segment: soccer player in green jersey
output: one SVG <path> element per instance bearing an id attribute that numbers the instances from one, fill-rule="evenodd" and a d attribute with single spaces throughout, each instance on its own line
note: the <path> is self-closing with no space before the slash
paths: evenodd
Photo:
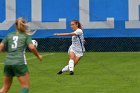
<path id="1" fill-rule="evenodd" d="M 3 87 L 0 89 L 0 93 L 7 93 L 10 88 L 10 87 L 12 83 L 13 78 L 15 75 L 18 79 L 20 83 L 21 91 L 21 93 L 28 93 L 29 89 L 29 74 L 27 66 L 27 64 L 25 56 L 25 52 L 24 52 L 27 46 L 41 62 L 42 58 L 42 57 L 38 52 L 35 47 L 32 43 L 31 38 L 32 37 L 26 34 L 26 29 L 27 25 L 24 19 L 22 18 L 18 18 L 16 21 L 16 32 L 9 33 L 2 41 L 0 44 L 0 52 L 6 45 L 8 49 L 8 53 L 6 59 L 4 63 L 4 74 L 5 74 Z"/>

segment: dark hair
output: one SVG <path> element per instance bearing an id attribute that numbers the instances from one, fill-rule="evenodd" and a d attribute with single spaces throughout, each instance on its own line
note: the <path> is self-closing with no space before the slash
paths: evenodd
<path id="1" fill-rule="evenodd" d="M 78 20 L 73 20 L 70 22 L 76 22 L 74 23 L 78 24 L 78 28 L 83 29 L 82 25 L 81 24 Z"/>

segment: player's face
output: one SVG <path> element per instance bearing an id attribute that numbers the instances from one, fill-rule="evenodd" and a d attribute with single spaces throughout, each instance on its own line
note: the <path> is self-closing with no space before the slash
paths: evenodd
<path id="1" fill-rule="evenodd" d="M 72 30 L 74 30 L 74 31 L 78 29 L 78 25 L 74 22 L 72 20 L 71 25 Z"/>

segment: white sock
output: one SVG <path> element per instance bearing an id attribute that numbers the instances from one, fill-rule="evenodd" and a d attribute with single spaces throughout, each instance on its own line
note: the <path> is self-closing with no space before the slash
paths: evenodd
<path id="1" fill-rule="evenodd" d="M 66 65 L 62 70 L 62 72 L 65 72 L 69 70 L 69 65 Z"/>
<path id="2" fill-rule="evenodd" d="M 74 71 L 74 60 L 70 59 L 69 62 L 69 71 Z"/>

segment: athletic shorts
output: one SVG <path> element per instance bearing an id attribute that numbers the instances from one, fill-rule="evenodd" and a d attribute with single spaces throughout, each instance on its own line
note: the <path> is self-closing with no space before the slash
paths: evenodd
<path id="1" fill-rule="evenodd" d="M 68 54 L 70 52 L 74 52 L 77 57 L 82 57 L 83 56 L 83 52 L 74 50 L 74 49 L 70 47 L 68 51 Z"/>
<path id="2" fill-rule="evenodd" d="M 27 65 L 23 64 L 25 65 L 5 65 L 4 68 L 4 72 L 5 76 L 13 76 L 11 77 L 15 76 L 20 77 L 18 76 L 23 76 L 28 72 L 28 68 Z"/>

